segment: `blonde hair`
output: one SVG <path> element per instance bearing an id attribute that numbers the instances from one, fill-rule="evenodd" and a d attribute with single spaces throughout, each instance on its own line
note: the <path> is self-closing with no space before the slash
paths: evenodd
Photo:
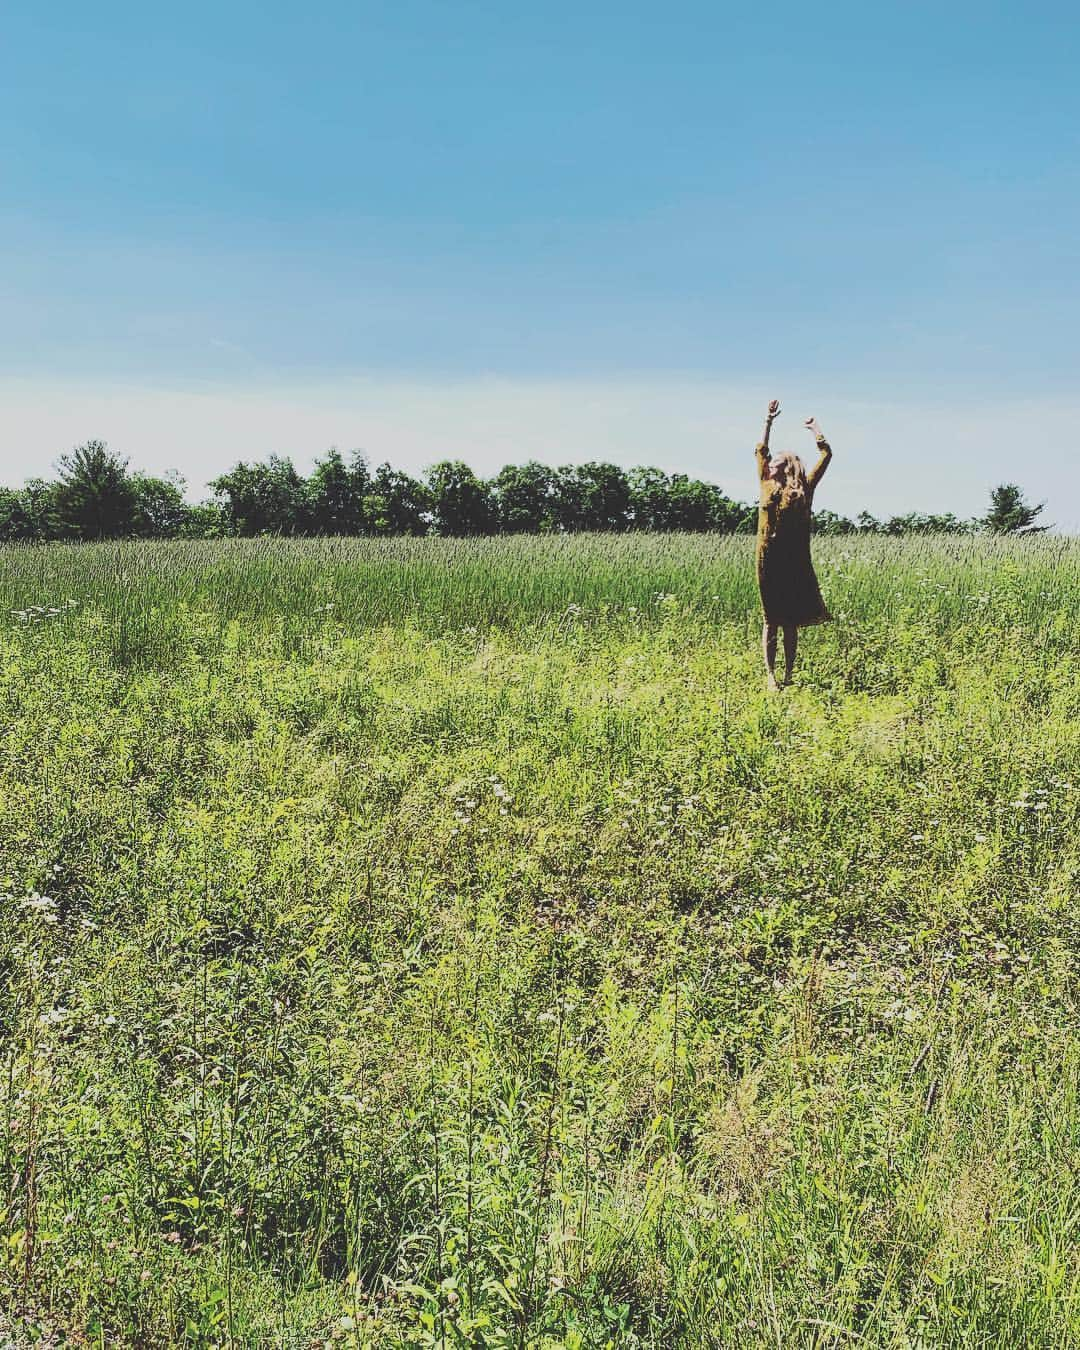
<path id="1" fill-rule="evenodd" d="M 772 473 L 783 465 L 784 471 L 784 480 L 782 494 L 785 503 L 808 495 L 809 491 L 806 469 L 800 457 L 792 452 L 782 452 L 772 460 Z"/>

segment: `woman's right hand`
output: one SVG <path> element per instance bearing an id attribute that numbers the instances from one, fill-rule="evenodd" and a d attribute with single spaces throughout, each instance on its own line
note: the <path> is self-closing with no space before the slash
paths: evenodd
<path id="1" fill-rule="evenodd" d="M 811 416 L 805 420 L 805 425 L 812 433 L 816 439 L 822 438 L 823 434 L 820 426 L 816 418 Z"/>
<path id="2" fill-rule="evenodd" d="M 769 403 L 767 415 L 767 421 L 771 423 L 776 417 L 780 415 L 780 405 L 778 400 L 774 398 Z"/>

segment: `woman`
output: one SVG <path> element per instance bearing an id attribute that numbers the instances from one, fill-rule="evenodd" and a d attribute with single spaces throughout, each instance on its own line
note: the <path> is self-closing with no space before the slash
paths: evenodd
<path id="1" fill-rule="evenodd" d="M 757 572 L 764 615 L 763 644 L 769 690 L 779 689 L 775 674 L 777 630 L 783 629 L 785 664 L 784 684 L 791 682 L 799 627 L 828 621 L 830 617 L 823 601 L 810 556 L 810 519 L 814 491 L 830 461 L 832 452 L 815 418 L 807 418 L 805 425 L 814 435 L 821 456 L 809 476 L 798 456 L 787 452 L 771 458 L 769 443 L 771 427 L 781 408 L 775 398 L 769 406 L 762 440 L 756 448 L 760 493 L 757 547 Z"/>

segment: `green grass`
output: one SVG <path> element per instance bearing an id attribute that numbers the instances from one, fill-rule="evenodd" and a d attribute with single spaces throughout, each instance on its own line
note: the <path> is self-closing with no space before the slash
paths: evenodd
<path id="1" fill-rule="evenodd" d="M 120 1346 L 1062 1346 L 1080 1341 L 1080 971 L 1080 542 L 1063 539 L 821 539 L 814 550 L 835 623 L 804 635 L 795 688 L 765 695 L 750 539 L 669 536 L 478 541 L 263 541 L 0 550 L 0 1332 L 27 1343 Z"/>

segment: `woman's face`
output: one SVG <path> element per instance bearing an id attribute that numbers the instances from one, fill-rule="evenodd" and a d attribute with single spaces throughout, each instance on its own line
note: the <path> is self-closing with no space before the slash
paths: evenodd
<path id="1" fill-rule="evenodd" d="M 790 452 L 783 452 L 771 462 L 768 476 L 784 490 L 800 485 L 805 489 L 805 471 L 798 456 Z"/>
<path id="2" fill-rule="evenodd" d="M 786 455 L 781 455 L 772 461 L 769 468 L 768 477 L 782 485 L 786 483 L 793 470 L 790 460 Z"/>

